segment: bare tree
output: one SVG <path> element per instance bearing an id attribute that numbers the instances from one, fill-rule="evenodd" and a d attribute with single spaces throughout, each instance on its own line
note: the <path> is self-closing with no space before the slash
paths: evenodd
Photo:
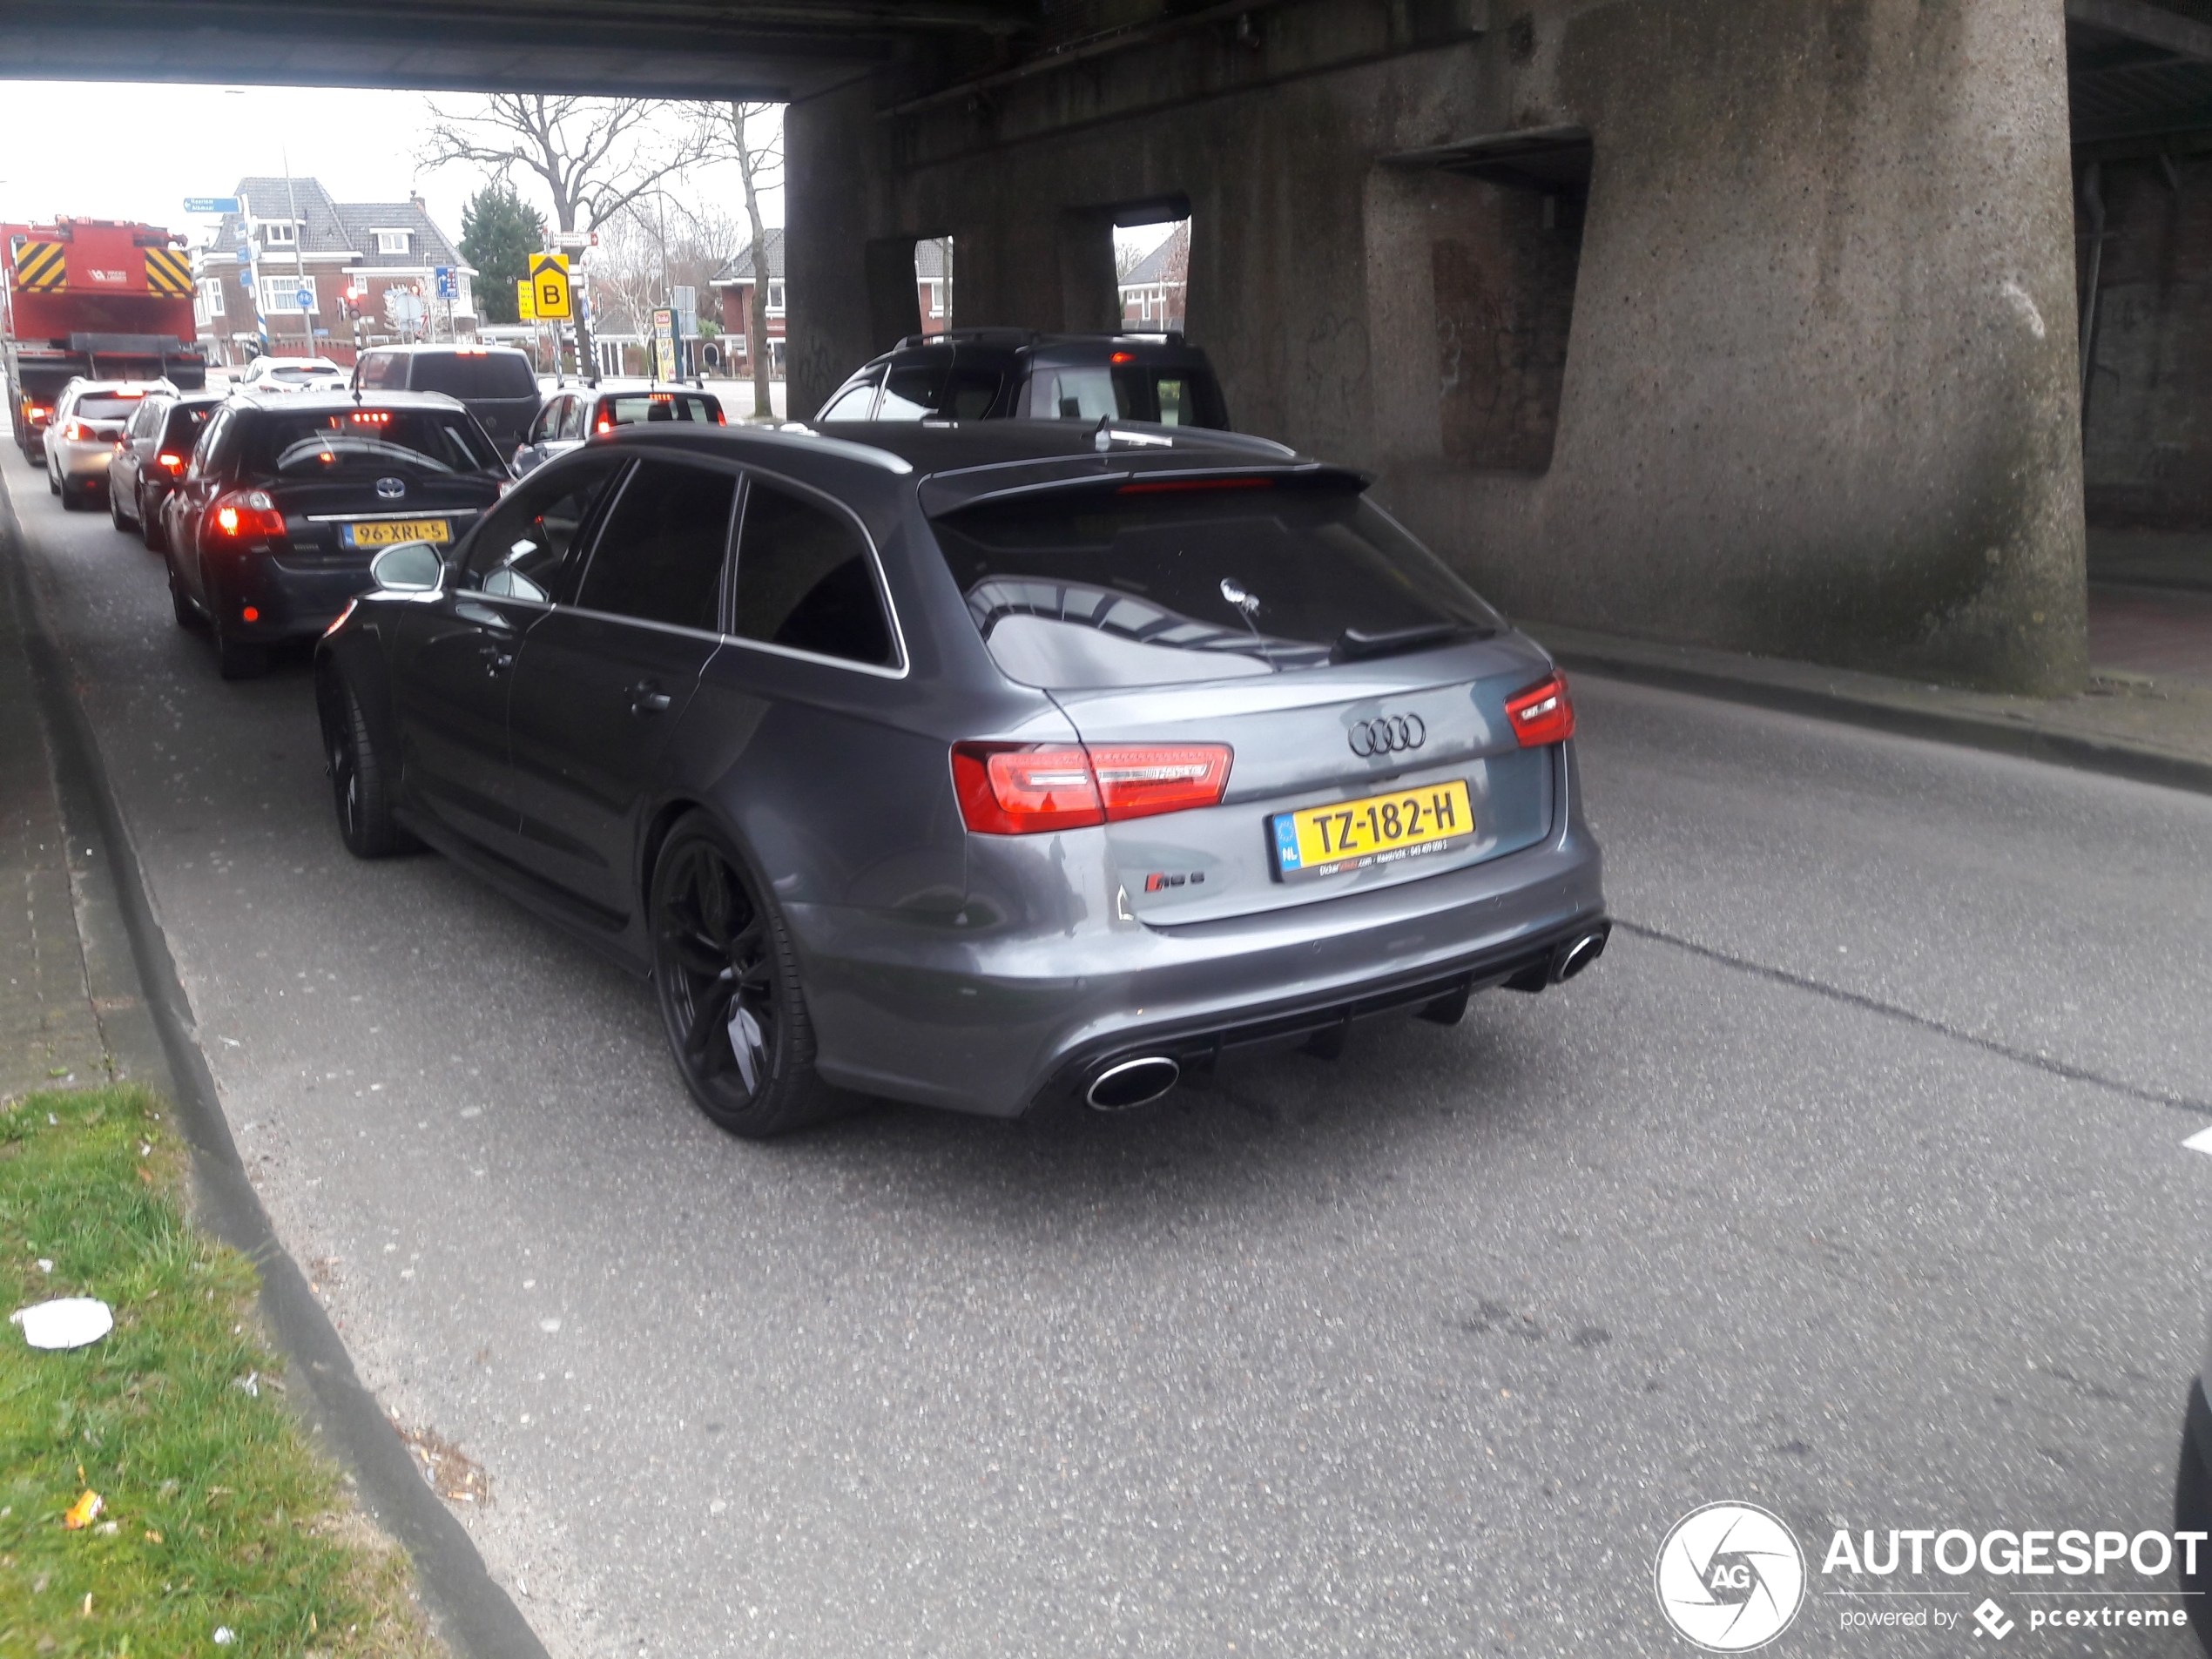
<path id="1" fill-rule="evenodd" d="M 550 195 L 555 225 L 561 233 L 591 233 L 699 158 L 701 135 L 695 122 L 680 120 L 671 132 L 668 116 L 683 116 L 683 107 L 669 101 L 501 93 L 487 96 L 474 114 L 432 107 L 433 124 L 417 160 L 428 169 L 463 162 L 505 177 L 518 168 L 536 176 Z M 581 369 L 589 374 L 592 351 L 588 322 L 580 314 L 576 320 Z"/>
<path id="2" fill-rule="evenodd" d="M 767 335 L 766 231 L 759 203 L 763 192 L 780 186 L 783 180 L 783 105 L 732 101 L 697 105 L 704 158 L 735 162 L 739 171 L 750 232 L 753 281 L 747 330 L 757 416 L 770 411 L 770 366 Z"/>

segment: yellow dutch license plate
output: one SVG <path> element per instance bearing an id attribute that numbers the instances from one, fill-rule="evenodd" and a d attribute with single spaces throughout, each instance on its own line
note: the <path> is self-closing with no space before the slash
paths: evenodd
<path id="1" fill-rule="evenodd" d="M 1276 815 L 1270 820 L 1278 878 L 1285 880 L 1327 875 L 1438 853 L 1471 840 L 1475 829 L 1467 786 L 1462 779 L 1445 783 L 1414 786 L 1391 793 Z"/>
<path id="2" fill-rule="evenodd" d="M 357 548 L 378 548 L 412 543 L 445 543 L 450 540 L 448 521 L 442 519 L 350 523 L 341 526 L 343 544 Z"/>

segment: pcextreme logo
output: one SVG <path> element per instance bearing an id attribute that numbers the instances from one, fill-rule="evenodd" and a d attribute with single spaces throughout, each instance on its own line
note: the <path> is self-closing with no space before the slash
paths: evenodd
<path id="1" fill-rule="evenodd" d="M 1662 1541 L 1655 1568 L 1656 1588 L 1662 1614 L 1675 1630 L 1701 1649 L 1716 1653 L 1744 1653 L 1770 1643 L 1791 1624 L 1806 1596 L 1805 1559 L 1792 1533 L 1778 1517 L 1757 1506 L 1725 1501 L 1705 1505 L 1678 1520 Z"/>

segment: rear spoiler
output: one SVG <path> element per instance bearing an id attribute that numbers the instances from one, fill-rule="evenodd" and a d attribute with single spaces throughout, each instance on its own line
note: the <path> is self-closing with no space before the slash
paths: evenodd
<path id="1" fill-rule="evenodd" d="M 933 475 L 922 481 L 917 492 L 924 515 L 934 519 L 973 509 L 1063 496 L 1101 495 L 1145 496 L 1284 486 L 1359 493 L 1372 482 L 1372 475 L 1352 469 L 1307 461 L 1287 465 L 1216 464 L 1206 466 L 1103 467 L 1072 473 L 1063 470 L 1068 462 L 1058 460 L 1013 469 L 992 468 Z M 1036 476 L 1048 466 L 1052 475 Z"/>

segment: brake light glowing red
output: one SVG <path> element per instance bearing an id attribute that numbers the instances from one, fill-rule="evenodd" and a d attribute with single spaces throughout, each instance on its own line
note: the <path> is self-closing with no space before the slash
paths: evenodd
<path id="1" fill-rule="evenodd" d="M 181 455 L 165 451 L 157 455 L 157 464 L 164 469 L 172 472 L 180 471 L 185 464 L 185 459 Z"/>
<path id="2" fill-rule="evenodd" d="M 1264 477 L 1233 477 L 1226 478 L 1173 479 L 1132 482 L 1121 486 L 1116 493 L 1125 496 L 1175 492 L 1271 488 L 1273 480 Z"/>
<path id="3" fill-rule="evenodd" d="M 726 426 L 726 418 L 725 413 L 718 404 L 715 414 L 716 425 L 722 426 Z"/>
<path id="4" fill-rule="evenodd" d="M 388 411 L 355 411 L 347 417 L 351 421 L 357 424 L 372 425 L 388 424 L 392 417 Z"/>
<path id="5" fill-rule="evenodd" d="M 1088 826 L 1218 804 L 1224 792 L 1233 757 L 1229 746 L 1219 745 L 1011 745 L 964 742 L 954 745 L 952 755 L 956 792 L 966 826 L 979 833 L 1023 834 Z"/>
<path id="6" fill-rule="evenodd" d="M 1118 365 L 1128 363 L 1135 361 L 1135 354 L 1125 351 L 1116 351 L 1110 354 L 1109 359 L 1110 364 Z"/>
<path id="7" fill-rule="evenodd" d="M 282 536 L 286 532 L 285 519 L 266 494 L 258 489 L 233 491 L 219 499 L 209 516 L 216 530 L 226 538 L 242 541 Z"/>
<path id="8" fill-rule="evenodd" d="M 1564 675 L 1556 674 L 1509 699 L 1505 707 L 1517 742 L 1523 747 L 1541 746 L 1567 740 L 1575 733 L 1575 716 Z"/>
<path id="9" fill-rule="evenodd" d="M 260 618 L 260 613 L 256 606 L 247 605 L 241 609 L 240 616 L 243 621 L 250 624 L 258 622 Z"/>
<path id="10" fill-rule="evenodd" d="M 66 442 L 84 442 L 92 435 L 87 425 L 81 420 L 73 417 L 64 423 L 62 435 Z"/>
<path id="11" fill-rule="evenodd" d="M 605 434 L 610 432 L 613 428 L 613 422 L 609 419 L 603 416 L 597 421 L 595 430 L 597 434 Z"/>

